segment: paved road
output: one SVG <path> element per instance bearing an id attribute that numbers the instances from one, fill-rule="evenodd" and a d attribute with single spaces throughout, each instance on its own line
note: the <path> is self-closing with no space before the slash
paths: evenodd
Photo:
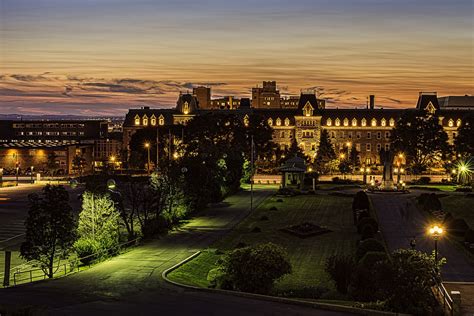
<path id="1" fill-rule="evenodd" d="M 427 234 L 428 221 L 408 199 L 414 195 L 388 194 L 381 193 L 370 195 L 378 215 L 380 229 L 391 251 L 400 248 L 410 248 L 409 244 L 412 237 L 416 235 L 416 249 L 431 253 L 434 248 L 434 241 Z M 469 282 L 474 282 L 474 267 L 466 258 L 463 253 L 453 246 L 451 242 L 446 237 L 440 239 L 438 243 L 439 257 L 445 257 L 447 262 L 442 269 L 442 276 L 444 281 Z"/>
<path id="2" fill-rule="evenodd" d="M 224 295 L 218 295 L 191 290 L 187 290 L 168 284 L 161 279 L 161 273 L 166 269 L 176 264 L 196 251 L 207 247 L 224 234 L 249 213 L 249 192 L 242 192 L 225 200 L 225 202 L 210 209 L 177 231 L 162 239 L 150 242 L 83 272 L 68 277 L 47 282 L 0 290 L 0 304 L 19 304 L 42 305 L 53 315 L 102 315 L 106 314 L 121 315 L 142 315 L 164 313 L 171 315 L 321 315 L 341 315 L 340 313 L 316 310 L 308 307 L 303 307 Z M 262 201 L 272 192 L 267 190 L 258 190 L 255 194 L 256 204 Z"/>

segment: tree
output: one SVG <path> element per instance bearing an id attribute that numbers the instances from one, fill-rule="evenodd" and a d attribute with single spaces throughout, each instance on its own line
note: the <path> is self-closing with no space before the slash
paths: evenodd
<path id="1" fill-rule="evenodd" d="M 360 167 L 360 164 L 359 153 L 353 143 L 352 146 L 349 151 L 348 162 L 351 169 L 352 174 L 356 168 Z"/>
<path id="2" fill-rule="evenodd" d="M 74 171 L 79 173 L 80 176 L 82 176 L 84 168 L 85 168 L 86 164 L 86 159 L 81 156 L 77 155 L 75 156 L 74 157 L 72 163 L 72 167 Z"/>
<path id="3" fill-rule="evenodd" d="M 236 290 L 255 293 L 268 294 L 272 288 L 275 281 L 287 274 L 291 273 L 291 265 L 284 250 L 280 246 L 270 243 L 250 247 L 246 247 L 237 249 L 228 254 L 225 258 L 222 268 L 223 273 Z"/>
<path id="4" fill-rule="evenodd" d="M 343 175 L 345 179 L 345 174 L 350 173 L 352 169 L 351 170 L 351 165 L 349 160 L 345 159 L 342 159 L 339 164 L 338 167 L 339 170 Z"/>
<path id="5" fill-rule="evenodd" d="M 464 118 L 462 125 L 458 129 L 458 134 L 454 141 L 455 149 L 458 154 L 465 158 L 474 156 L 474 137 L 471 135 L 474 135 L 474 115 L 470 113 L 470 115 Z"/>
<path id="6" fill-rule="evenodd" d="M 46 165 L 48 172 L 51 176 L 54 176 L 59 168 L 59 165 L 57 159 L 58 157 L 54 151 L 53 151 L 49 153 L 47 157 Z"/>
<path id="7" fill-rule="evenodd" d="M 325 265 L 325 270 L 331 277 L 334 281 L 336 285 L 336 289 L 341 293 L 346 294 L 350 283 L 352 273 L 354 269 L 354 258 L 350 256 L 340 256 L 334 255 L 327 258 Z"/>
<path id="8" fill-rule="evenodd" d="M 450 148 L 447 142 L 448 137 L 439 123 L 439 118 L 436 116 L 419 116 L 419 112 L 407 112 L 401 117 L 396 126 L 392 131 L 391 138 L 392 146 L 393 150 L 404 153 L 410 168 L 416 174 L 426 170 L 428 164 L 440 162 L 441 158 L 447 156 L 450 152 Z"/>
<path id="9" fill-rule="evenodd" d="M 115 208 L 114 203 L 109 194 L 103 194 L 86 191 L 83 195 L 82 211 L 79 215 L 78 233 L 79 237 L 79 242 L 84 243 L 88 243 L 98 252 L 106 253 L 106 251 L 115 251 L 114 247 L 118 246 L 119 240 L 119 224 L 120 214 Z"/>
<path id="10" fill-rule="evenodd" d="M 34 194 L 28 195 L 30 206 L 27 219 L 25 223 L 26 229 L 26 235 L 25 242 L 22 243 L 20 252 L 22 257 L 27 260 L 35 260 L 39 261 L 43 270 L 48 277 L 52 278 L 54 274 L 54 260 L 66 258 L 69 253 L 76 238 L 76 225 L 74 220 L 71 206 L 69 204 L 69 197 L 68 193 L 63 186 L 55 186 L 47 185 L 43 188 L 42 195 Z"/>
<path id="11" fill-rule="evenodd" d="M 314 162 L 315 170 L 320 174 L 329 172 L 329 163 L 335 159 L 336 159 L 336 155 L 333 147 L 330 140 L 328 131 L 325 129 L 321 129 L 320 141 L 319 146 L 316 158 Z"/>

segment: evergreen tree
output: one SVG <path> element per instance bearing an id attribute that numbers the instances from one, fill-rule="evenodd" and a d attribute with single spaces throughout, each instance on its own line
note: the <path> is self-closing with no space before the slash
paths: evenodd
<path id="1" fill-rule="evenodd" d="M 55 259 L 65 259 L 69 253 L 76 238 L 76 226 L 73 215 L 71 206 L 69 204 L 69 196 L 64 187 L 47 185 L 43 188 L 42 195 L 32 194 L 28 197 L 30 205 L 27 219 L 25 223 L 26 229 L 26 237 L 25 241 L 21 246 L 21 257 L 27 260 L 35 260 L 39 261 L 43 270 L 48 277 L 52 278 L 54 274 L 54 263 Z"/>
<path id="2" fill-rule="evenodd" d="M 336 159 L 336 154 L 330 140 L 328 131 L 322 128 L 320 136 L 320 141 L 318 150 L 316 158 L 314 163 L 315 169 L 318 173 L 324 173 L 329 171 L 329 163 L 335 159 Z"/>
<path id="3" fill-rule="evenodd" d="M 465 117 L 463 121 L 461 126 L 458 130 L 458 134 L 454 141 L 455 147 L 456 152 L 463 157 L 474 157 L 474 115 L 470 115 Z"/>

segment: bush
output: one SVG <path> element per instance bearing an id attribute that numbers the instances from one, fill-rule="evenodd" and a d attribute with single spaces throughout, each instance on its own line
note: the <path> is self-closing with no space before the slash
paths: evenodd
<path id="1" fill-rule="evenodd" d="M 257 233 L 261 232 L 261 228 L 257 226 L 255 227 L 250 231 L 253 233 Z"/>
<path id="2" fill-rule="evenodd" d="M 260 217 L 260 220 L 263 221 L 268 221 L 269 220 L 268 216 L 264 215 Z"/>
<path id="3" fill-rule="evenodd" d="M 359 223 L 359 221 L 360 221 L 364 218 L 369 218 L 370 216 L 370 215 L 368 211 L 369 210 L 364 210 L 356 212 L 357 218 L 357 220 L 355 224 Z"/>
<path id="4" fill-rule="evenodd" d="M 464 241 L 468 243 L 474 243 L 474 230 L 472 229 L 468 229 L 470 230 L 467 230 L 464 237 Z"/>
<path id="5" fill-rule="evenodd" d="M 422 176 L 424 177 L 421 177 L 417 180 L 411 182 L 414 184 L 426 185 L 430 183 L 431 181 L 430 177 Z"/>
<path id="6" fill-rule="evenodd" d="M 361 236 L 361 240 L 365 240 L 367 239 L 374 238 L 376 233 L 373 226 L 369 224 L 367 224 L 362 227 Z"/>
<path id="7" fill-rule="evenodd" d="M 336 288 L 340 293 L 345 294 L 347 293 L 354 267 L 354 258 L 351 256 L 338 256 L 334 255 L 326 259 L 325 270 L 331 277 L 336 284 Z"/>
<path id="8" fill-rule="evenodd" d="M 172 225 L 168 220 L 161 216 L 157 218 L 150 219 L 145 222 L 143 227 L 141 228 L 143 235 L 144 238 L 150 238 L 160 234 L 166 233 L 171 226 Z"/>
<path id="9" fill-rule="evenodd" d="M 278 296 L 297 298 L 319 299 L 321 298 L 321 296 L 329 291 L 327 288 L 319 286 L 307 286 L 309 287 L 297 288 L 285 291 L 274 293 Z"/>
<path id="10" fill-rule="evenodd" d="M 360 242 L 356 251 L 356 260 L 359 261 L 369 252 L 385 252 L 385 248 L 382 243 L 381 244 L 378 240 L 371 238 L 373 239 L 367 239 Z"/>
<path id="11" fill-rule="evenodd" d="M 378 231 L 378 224 L 376 220 L 370 217 L 363 217 L 365 218 L 361 218 L 357 226 L 358 233 L 361 234 L 362 232 L 363 227 L 368 225 L 372 226 L 373 230 L 374 233 Z"/>
<path id="12" fill-rule="evenodd" d="M 447 228 L 449 233 L 459 236 L 464 236 L 467 230 L 468 232 L 469 228 L 469 227 L 465 220 L 457 218 L 458 219 L 453 219 L 449 224 Z"/>
<path id="13" fill-rule="evenodd" d="M 355 210 L 365 210 L 369 209 L 369 200 L 367 194 L 363 191 L 358 191 L 354 197 L 352 205 L 352 209 Z"/>
<path id="14" fill-rule="evenodd" d="M 438 211 L 442 209 L 442 206 L 440 201 L 438 197 L 435 193 L 427 194 L 429 193 L 423 193 L 418 197 L 418 201 L 424 211 L 430 212 L 434 211 Z"/>
<path id="15" fill-rule="evenodd" d="M 88 239 L 80 239 L 76 241 L 74 245 L 74 249 L 80 261 L 83 265 L 88 265 L 92 263 L 92 262 L 100 257 L 100 254 L 97 254 L 98 251 L 100 251 L 100 245 L 96 241 Z"/>
<path id="16" fill-rule="evenodd" d="M 472 188 L 470 187 L 464 186 L 466 187 L 457 187 L 455 190 L 455 192 L 472 192 Z"/>
<path id="17" fill-rule="evenodd" d="M 271 243 L 267 243 L 251 247 L 247 247 L 234 250 L 226 256 L 222 268 L 226 277 L 232 285 L 234 289 L 246 292 L 265 294 L 269 293 L 273 287 L 274 282 L 285 275 L 291 273 L 291 265 L 286 253 L 281 247 Z"/>
<path id="18" fill-rule="evenodd" d="M 374 267 L 377 262 L 381 262 L 388 259 L 388 256 L 386 252 L 374 251 L 368 251 L 362 258 L 359 262 L 359 264 L 363 265 L 371 269 Z"/>
<path id="19" fill-rule="evenodd" d="M 269 208 L 269 210 L 274 211 L 278 210 L 277 207 L 273 206 Z"/>

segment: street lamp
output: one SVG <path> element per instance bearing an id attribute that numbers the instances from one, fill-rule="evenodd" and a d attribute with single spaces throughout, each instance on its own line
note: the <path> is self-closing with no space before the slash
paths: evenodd
<path id="1" fill-rule="evenodd" d="M 147 148 L 148 159 L 147 168 L 148 175 L 150 175 L 150 143 L 146 142 L 144 145 L 145 148 Z"/>
<path id="2" fill-rule="evenodd" d="M 441 236 L 443 233 L 443 229 L 441 226 L 435 225 L 429 228 L 429 231 L 430 237 L 431 235 L 434 240 L 435 260 L 436 265 L 438 261 L 438 240 Z"/>
<path id="3" fill-rule="evenodd" d="M 30 170 L 31 182 L 32 183 L 34 183 L 33 178 L 34 166 L 31 166 Z"/>

